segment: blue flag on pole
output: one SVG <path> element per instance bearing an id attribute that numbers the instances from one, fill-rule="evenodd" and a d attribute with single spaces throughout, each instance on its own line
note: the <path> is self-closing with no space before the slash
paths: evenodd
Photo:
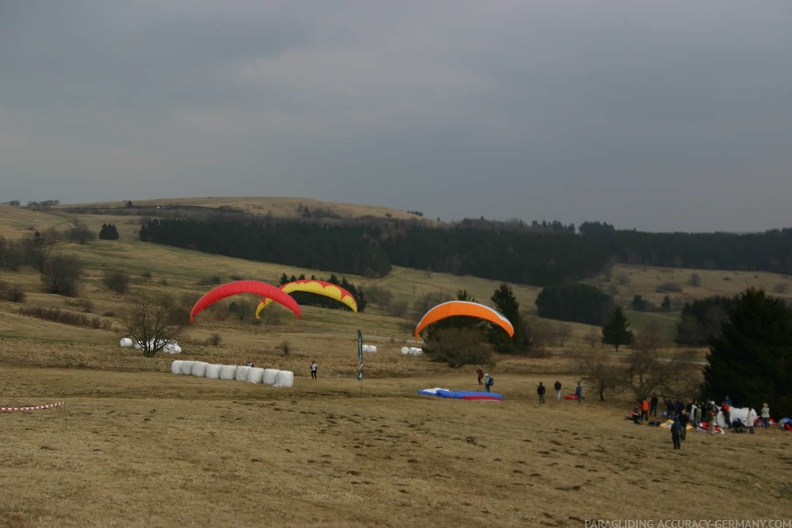
<path id="1" fill-rule="evenodd" d="M 358 349 L 359 363 L 358 380 L 362 382 L 363 374 L 363 349 L 362 340 L 363 342 L 362 334 L 360 330 L 358 330 Z"/>

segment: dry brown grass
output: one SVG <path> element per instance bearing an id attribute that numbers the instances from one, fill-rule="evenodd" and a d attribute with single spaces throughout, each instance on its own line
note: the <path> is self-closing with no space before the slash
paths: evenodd
<path id="1" fill-rule="evenodd" d="M 790 433 L 763 430 L 754 435 L 709 436 L 690 432 L 681 451 L 672 451 L 668 431 L 624 422 L 622 406 L 551 400 L 543 407 L 534 401 L 536 381 L 554 382 L 556 375 L 497 374 L 497 388 L 507 396 L 503 403 L 454 401 L 418 396 L 415 391 L 431 386 L 476 390 L 473 372 L 450 372 L 430 366 L 416 370 L 408 377 L 369 374 L 360 388 L 352 368 L 342 375 L 325 373 L 333 358 L 320 358 L 320 380 L 310 381 L 304 361 L 291 389 L 154 372 L 0 366 L 0 388 L 4 405 L 30 405 L 66 401 L 64 408 L 0 415 L 3 462 L 0 525 L 20 528 L 101 526 L 160 527 L 183 526 L 325 526 L 330 527 L 407 526 L 582 526 L 582 520 L 594 518 L 704 519 L 788 517 L 792 507 L 788 477 Z M 377 354 L 377 361 L 408 361 L 389 352 Z M 557 376 L 570 388 L 576 378 L 562 374 Z M 130 368 L 137 360 L 131 357 L 120 365 Z M 168 367 L 161 358 L 153 364 Z"/>
<path id="2" fill-rule="evenodd" d="M 24 406 L 66 401 L 65 408 L 0 414 L 0 440 L 2 447 L 0 527 L 328 526 L 581 526 L 584 518 L 789 518 L 791 510 L 789 435 L 779 431 L 711 437 L 691 432 L 681 451 L 672 451 L 668 432 L 623 421 L 628 401 L 536 404 L 535 386 L 540 379 L 548 385 L 558 378 L 570 389 L 577 380 L 575 365 L 566 352 L 584 346 L 582 338 L 592 327 L 575 324 L 572 344 L 543 359 L 499 357 L 492 372 L 506 401 L 497 403 L 440 400 L 415 394 L 421 388 L 478 389 L 472 369 L 455 370 L 398 352 L 410 340 L 413 315 L 396 319 L 375 308 L 359 314 L 305 307 L 300 321 L 284 310 L 275 322 L 256 326 L 207 311 L 181 336 L 182 358 L 238 365 L 252 358 L 257 365 L 295 371 L 295 386 L 289 389 L 169 374 L 172 356 L 146 357 L 117 345 L 122 332 L 117 316 L 140 297 L 195 297 L 207 289 L 197 283 L 215 274 L 229 281 L 233 275 L 275 282 L 281 274 L 325 273 L 201 254 L 138 242 L 136 218 L 81 215 L 79 219 L 96 229 L 103 223 L 115 223 L 123 238 L 117 242 L 97 241 L 85 245 L 59 244 L 58 250 L 81 255 L 88 271 L 78 300 L 44 294 L 33 271 L 2 272 L 2 280 L 24 287 L 28 304 L 107 315 L 117 325 L 110 331 L 74 327 L 19 315 L 13 303 L 0 303 L 0 406 Z M 498 282 L 397 268 L 391 276 L 378 280 L 348 277 L 355 284 L 382 286 L 410 304 L 426 292 L 464 289 L 486 303 Z M 74 219 L 0 206 L 0 235 L 15 236 Z M 105 269 L 124 269 L 133 278 L 129 295 L 111 294 L 100 282 Z M 690 274 L 689 269 L 668 280 L 664 270 L 616 269 L 629 274 L 632 287 L 649 288 L 653 280 L 676 281 Z M 366 373 L 362 387 L 357 381 L 356 330 L 380 351 L 366 356 Z M 538 288 L 513 286 L 522 307 L 532 307 Z M 704 285 L 736 285 L 736 278 L 725 282 L 698 270 Z M 319 381 L 309 380 L 308 364 L 319 361 Z M 204 344 L 216 332 L 223 338 L 219 348 Z M 288 357 L 278 347 L 288 341 Z"/>

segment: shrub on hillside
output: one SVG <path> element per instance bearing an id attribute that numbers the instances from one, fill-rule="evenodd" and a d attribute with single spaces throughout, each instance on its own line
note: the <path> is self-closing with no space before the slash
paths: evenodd
<path id="1" fill-rule="evenodd" d="M 10 285 L 4 281 L 0 281 L 0 300 L 18 303 L 24 302 L 25 298 L 25 294 L 18 285 Z"/>
<path id="2" fill-rule="evenodd" d="M 110 322 L 99 317 L 89 317 L 84 314 L 80 314 L 55 308 L 31 307 L 24 307 L 19 310 L 20 314 L 41 319 L 74 326 L 79 326 L 97 329 L 108 329 L 112 326 Z"/>
<path id="3" fill-rule="evenodd" d="M 424 350 L 428 357 L 433 361 L 446 363 L 454 369 L 465 365 L 493 365 L 492 348 L 486 341 L 483 333 L 480 329 L 472 327 L 453 328 L 455 327 L 438 329 L 426 343 Z"/>
<path id="4" fill-rule="evenodd" d="M 129 288 L 130 278 L 128 274 L 119 270 L 111 271 L 109 270 L 104 272 L 103 282 L 106 287 L 120 294 L 123 294 L 127 292 Z"/>

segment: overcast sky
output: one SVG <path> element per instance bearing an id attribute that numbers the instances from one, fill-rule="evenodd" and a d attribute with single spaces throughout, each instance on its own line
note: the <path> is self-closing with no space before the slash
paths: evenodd
<path id="1" fill-rule="evenodd" d="M 792 3 L 788 0 L 393 0 L 190 0 L 60 1 L 0 0 L 0 201 L 58 199 L 62 203 L 197 196 L 287 196 L 387 206 L 449 221 L 471 218 L 609 222 L 618 227 L 654 231 L 753 231 L 792 226 Z"/>

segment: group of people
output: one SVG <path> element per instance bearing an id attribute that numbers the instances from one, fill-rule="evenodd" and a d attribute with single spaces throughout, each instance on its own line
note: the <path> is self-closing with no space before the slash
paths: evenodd
<path id="1" fill-rule="evenodd" d="M 725 428 L 743 432 L 747 429 L 750 434 L 755 434 L 755 425 L 759 417 L 763 428 L 769 427 L 770 411 L 768 404 L 764 403 L 759 416 L 753 407 L 749 407 L 743 423 L 742 419 L 732 419 L 732 402 L 730 396 L 726 397 L 719 407 L 714 400 L 707 400 L 695 402 L 689 399 L 685 404 L 680 400 L 673 401 L 665 399 L 666 411 L 665 415 L 672 420 L 671 431 L 673 449 L 681 449 L 681 440 L 685 440 L 687 427 L 690 422 L 694 427 L 706 429 L 710 434 L 718 433 L 718 425 L 717 418 L 720 411 L 723 418 L 722 422 Z M 648 401 L 645 397 L 633 408 L 631 417 L 635 424 L 639 424 L 657 414 L 658 397 L 654 394 Z"/>
<path id="2" fill-rule="evenodd" d="M 478 385 L 484 385 L 486 391 L 489 392 L 491 387 L 494 383 L 494 379 L 486 372 L 485 373 L 481 367 L 476 369 Z M 546 388 L 543 384 L 543 382 L 539 382 L 537 389 L 540 404 L 544 404 L 545 400 Z M 557 400 L 561 400 L 562 396 L 561 395 L 562 383 L 558 380 L 555 381 L 554 386 Z M 575 393 L 579 403 L 583 400 L 582 385 L 578 382 Z"/>
<path id="3" fill-rule="evenodd" d="M 539 403 L 544 405 L 545 401 L 546 388 L 543 384 L 543 382 L 539 382 L 537 389 L 537 393 L 539 398 Z M 559 379 L 554 383 L 555 395 L 557 400 L 561 400 L 562 398 L 561 392 L 562 388 L 562 384 Z M 582 385 L 578 382 L 575 393 L 576 398 L 579 404 L 583 398 L 582 389 Z"/>

